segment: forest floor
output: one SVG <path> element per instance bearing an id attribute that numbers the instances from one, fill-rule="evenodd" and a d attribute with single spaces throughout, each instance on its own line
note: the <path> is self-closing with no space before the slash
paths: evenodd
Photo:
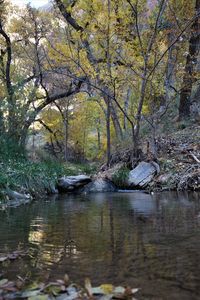
<path id="1" fill-rule="evenodd" d="M 161 168 L 161 172 L 152 184 L 152 188 L 157 188 L 163 190 L 167 189 L 190 190 L 195 190 L 200 189 L 200 125 L 194 125 L 194 124 L 189 127 L 183 129 L 175 130 L 171 133 L 159 136 L 158 141 L 158 159 Z"/>
<path id="2" fill-rule="evenodd" d="M 160 171 L 148 185 L 144 188 L 151 191 L 180 190 L 200 190 L 200 125 L 196 124 L 192 124 L 184 128 L 181 128 L 180 124 L 173 124 L 168 132 L 161 133 L 157 135 L 156 143 L 157 151 L 157 158 L 148 153 L 147 149 L 148 139 L 143 137 L 141 147 L 143 154 L 140 161 L 156 161 L 160 167 Z M 107 170 L 103 167 L 96 177 L 106 178 L 112 181 L 117 186 L 122 189 L 130 189 L 128 182 L 128 178 L 130 169 L 133 169 L 132 152 L 132 148 L 126 148 L 118 150 L 112 155 L 111 168 Z"/>

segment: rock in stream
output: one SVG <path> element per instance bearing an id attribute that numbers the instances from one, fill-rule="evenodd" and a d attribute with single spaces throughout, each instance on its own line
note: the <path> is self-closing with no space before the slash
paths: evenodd
<path id="1" fill-rule="evenodd" d="M 140 162 L 138 166 L 131 171 L 130 170 L 128 181 L 128 186 L 133 188 L 136 187 L 144 188 L 146 186 L 151 182 L 155 175 L 159 173 L 160 171 L 159 165 L 157 163 L 153 162 Z"/>
<path id="2" fill-rule="evenodd" d="M 66 176 L 62 177 L 58 180 L 57 187 L 57 188 L 60 193 L 71 192 L 75 191 L 84 186 L 90 182 L 91 182 L 91 178 L 89 176 L 83 175 L 78 175 L 76 176 Z"/>

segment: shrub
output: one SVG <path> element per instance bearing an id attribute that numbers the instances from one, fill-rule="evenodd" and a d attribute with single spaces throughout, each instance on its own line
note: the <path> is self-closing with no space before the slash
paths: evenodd
<path id="1" fill-rule="evenodd" d="M 94 166 L 87 164 L 82 165 L 78 164 L 61 163 L 54 158 L 48 155 L 44 156 L 42 161 L 35 162 L 28 160 L 23 149 L 19 147 L 12 142 L 7 139 L 0 138 L 1 143 L 2 142 L 0 150 L 0 191 L 6 190 L 8 188 L 20 192 L 29 192 L 32 196 L 39 197 L 44 195 L 44 193 L 50 193 L 54 189 L 57 182 L 58 178 L 64 175 L 76 175 L 82 173 L 90 174 L 94 170 Z"/>
<path id="2" fill-rule="evenodd" d="M 112 180 L 115 185 L 120 188 L 123 189 L 127 188 L 127 182 L 130 170 L 126 167 L 124 167 L 126 166 L 122 167 L 112 176 Z"/>

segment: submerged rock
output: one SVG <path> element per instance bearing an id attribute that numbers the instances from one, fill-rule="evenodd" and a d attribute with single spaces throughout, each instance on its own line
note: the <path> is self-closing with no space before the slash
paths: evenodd
<path id="1" fill-rule="evenodd" d="M 30 200 L 33 198 L 28 194 L 24 194 L 8 189 L 7 188 L 6 193 L 10 200 Z"/>
<path id="2" fill-rule="evenodd" d="M 72 192 L 82 187 L 90 182 L 91 182 L 91 178 L 89 176 L 83 175 L 78 175 L 76 176 L 70 176 L 62 177 L 58 180 L 57 187 L 58 191 L 62 193 L 67 192 Z"/>
<path id="3" fill-rule="evenodd" d="M 84 189 L 84 192 L 88 193 L 97 192 L 114 192 L 118 189 L 116 187 L 110 180 L 101 178 L 97 178 L 92 182 L 87 185 Z"/>
<path id="4" fill-rule="evenodd" d="M 141 162 L 138 166 L 131 171 L 130 170 L 128 181 L 128 186 L 131 187 L 138 187 L 143 188 L 149 184 L 151 182 L 155 175 L 159 173 L 160 171 L 160 169 L 158 164 L 154 162 L 148 162 L 150 163 L 145 162 Z"/>
<path id="5" fill-rule="evenodd" d="M 28 204 L 33 200 L 31 199 L 33 199 L 31 195 L 17 192 L 12 190 L 8 188 L 4 191 L 4 194 L 6 197 L 8 201 L 5 201 L 7 202 L 0 205 L 0 209 L 10 207 L 17 207 L 21 205 Z"/>

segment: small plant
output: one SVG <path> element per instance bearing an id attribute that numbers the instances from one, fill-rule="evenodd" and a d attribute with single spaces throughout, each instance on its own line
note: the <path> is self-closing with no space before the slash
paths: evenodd
<path id="1" fill-rule="evenodd" d="M 96 164 L 84 163 L 86 164 L 83 164 L 79 165 L 80 169 L 82 172 L 83 173 L 87 174 L 88 175 L 94 174 L 96 172 L 97 168 Z"/>
<path id="2" fill-rule="evenodd" d="M 126 166 L 122 167 L 112 176 L 112 180 L 114 184 L 118 187 L 122 189 L 125 189 L 127 186 L 127 182 L 130 170 L 126 167 L 124 167 Z"/>
<path id="3" fill-rule="evenodd" d="M 177 129 L 182 130 L 186 128 L 187 126 L 188 125 L 184 122 L 182 122 L 178 124 Z"/>
<path id="4" fill-rule="evenodd" d="M 97 169 L 97 165 L 95 164 L 86 163 L 80 164 L 77 163 L 77 164 L 66 162 L 68 163 L 63 164 L 63 169 L 64 175 L 68 176 L 69 175 L 73 175 L 82 174 L 91 175 L 95 173 Z"/>
<path id="5" fill-rule="evenodd" d="M 27 192 L 34 196 L 40 197 L 40 196 L 44 195 L 44 192 L 49 193 L 53 190 L 58 179 L 65 174 L 65 170 L 63 166 L 59 162 L 53 161 L 38 162 L 34 162 L 19 158 L 20 159 L 11 158 L 7 159 L 4 157 L 0 156 L 1 163 L 0 166 L 0 190 L 4 190 L 8 188 L 15 191 L 22 192 Z"/>

